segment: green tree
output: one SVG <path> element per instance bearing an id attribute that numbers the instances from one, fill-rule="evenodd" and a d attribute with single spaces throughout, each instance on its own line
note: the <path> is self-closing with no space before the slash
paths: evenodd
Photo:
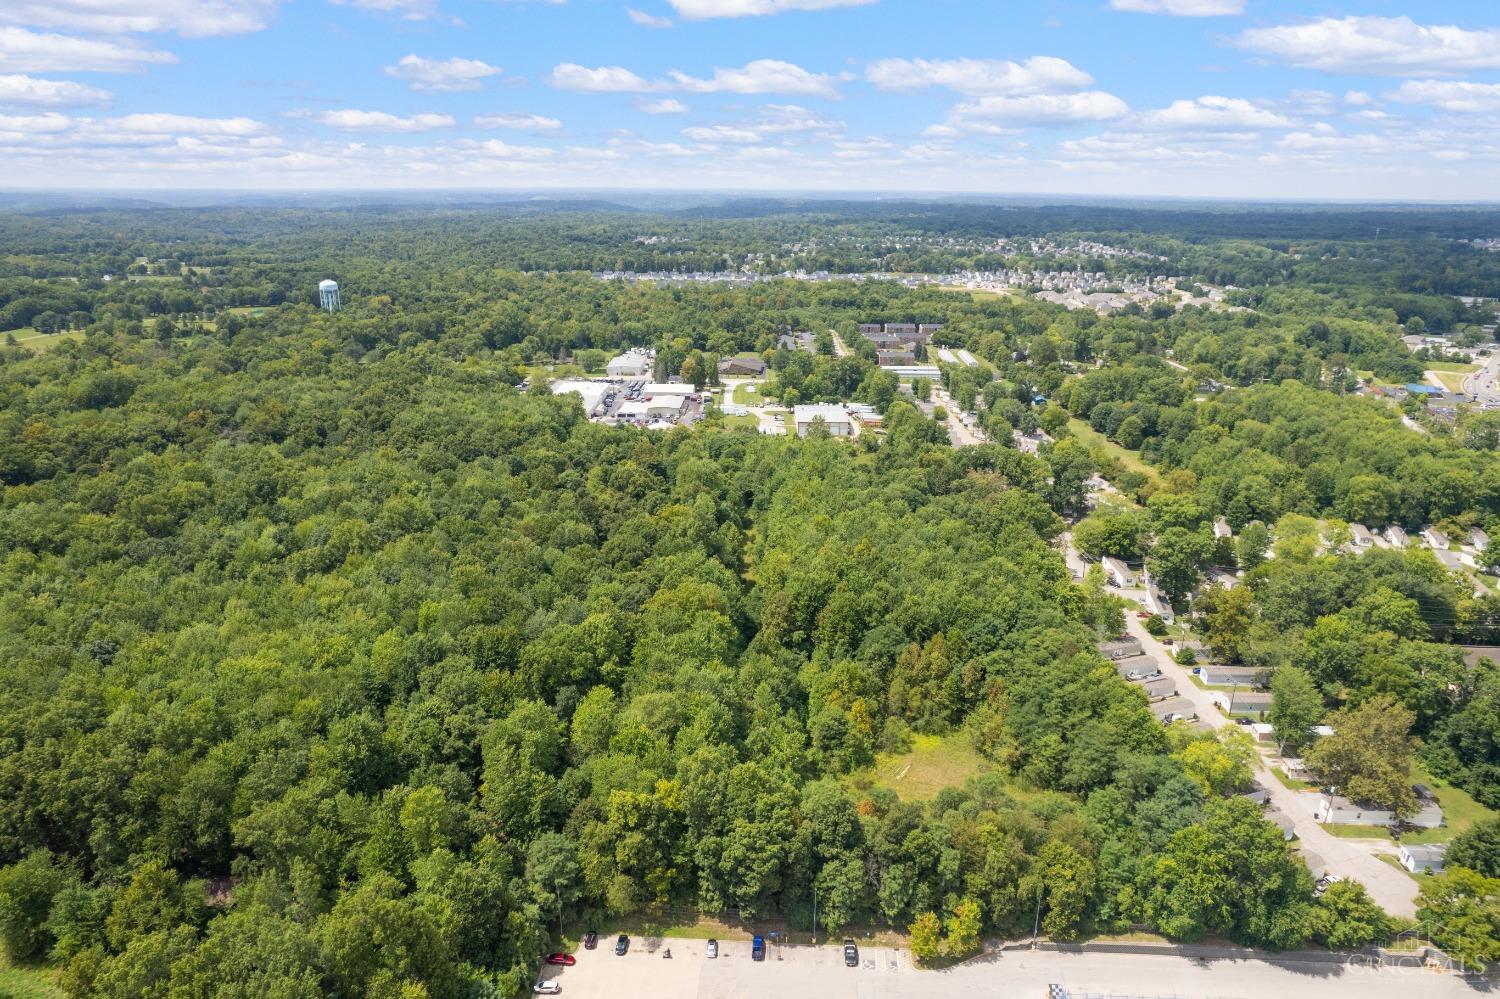
<path id="1" fill-rule="evenodd" d="M 1500 817 L 1494 817 L 1478 822 L 1456 835 L 1450 844 L 1445 858 L 1448 865 L 1468 868 L 1488 878 L 1500 878 Z"/>
<path id="2" fill-rule="evenodd" d="M 43 954 L 52 946 L 54 939 L 48 924 L 48 917 L 55 897 L 78 879 L 76 874 L 59 864 L 50 852 L 41 849 L 33 851 L 16 863 L 0 868 L 0 944 L 11 961 L 28 961 Z"/>
<path id="3" fill-rule="evenodd" d="M 1487 877 L 1464 867 L 1449 867 L 1441 874 L 1424 880 L 1418 899 L 1418 922 L 1429 938 L 1451 956 L 1463 961 L 1472 970 L 1483 972 L 1500 957 L 1500 879 Z"/>
<path id="4" fill-rule="evenodd" d="M 942 954 L 942 922 L 935 913 L 928 911 L 920 913 L 908 928 L 909 943 L 913 957 L 918 963 L 929 963 Z"/>
<path id="5" fill-rule="evenodd" d="M 1382 909 L 1370 899 L 1364 886 L 1358 882 L 1346 880 L 1329 885 L 1322 896 L 1316 899 L 1308 915 L 1308 935 L 1320 945 L 1337 950 L 1354 949 L 1388 941 L 1394 932 L 1395 925 Z"/>
<path id="6" fill-rule="evenodd" d="M 965 957 L 978 951 L 982 916 L 980 904 L 974 898 L 966 897 L 957 902 L 946 922 L 946 944 L 949 955 L 956 957 Z"/>
<path id="7" fill-rule="evenodd" d="M 1327 719 L 1334 732 L 1318 740 L 1306 754 L 1307 765 L 1327 784 L 1337 786 L 1340 793 L 1352 800 L 1367 801 L 1389 808 L 1399 816 L 1410 815 L 1415 809 L 1415 798 L 1409 781 L 1415 741 L 1409 732 L 1416 715 L 1389 695 L 1383 693 L 1356 707 L 1336 711 Z"/>
<path id="8" fill-rule="evenodd" d="M 1212 550 L 1212 538 L 1203 533 L 1190 531 L 1182 527 L 1169 527 L 1160 533 L 1147 559 L 1147 568 L 1152 579 L 1175 604 L 1184 600 L 1198 584 L 1201 578 L 1200 568 L 1210 557 Z"/>
<path id="9" fill-rule="evenodd" d="M 1281 753 L 1297 753 L 1311 740 L 1313 727 L 1320 723 L 1325 713 L 1323 697 L 1306 672 L 1298 667 L 1288 665 L 1279 668 L 1272 674 L 1271 685 L 1272 701 L 1268 716 Z"/>

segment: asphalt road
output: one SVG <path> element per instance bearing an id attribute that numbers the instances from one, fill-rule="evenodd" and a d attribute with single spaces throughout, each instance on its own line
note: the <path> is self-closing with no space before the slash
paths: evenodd
<path id="1" fill-rule="evenodd" d="M 1479 370 L 1466 376 L 1462 384 L 1463 392 L 1475 397 L 1479 405 L 1500 405 L 1500 352 L 1495 352 Z"/>
<path id="2" fill-rule="evenodd" d="M 720 958 L 707 960 L 700 940 L 635 941 L 628 955 L 615 957 L 606 936 L 596 951 L 580 951 L 575 968 L 549 968 L 543 977 L 558 980 L 562 995 L 590 999 L 929 999 L 940 996 L 975 997 L 1017 996 L 1044 999 L 1050 984 L 1061 984 L 1075 996 L 1194 997 L 1221 999 L 1316 996 L 1320 999 L 1394 999 L 1474 996 L 1478 990 L 1456 976 L 1414 968 L 1377 970 L 1358 965 L 1279 962 L 1269 953 L 1264 959 L 1209 959 L 1164 955 L 1008 951 L 987 955 L 943 971 L 915 970 L 906 950 L 862 946 L 859 967 L 846 968 L 838 946 L 773 949 L 765 962 L 751 962 L 747 940 L 723 940 Z M 662 945 L 670 945 L 674 958 L 665 961 L 659 952 Z"/>

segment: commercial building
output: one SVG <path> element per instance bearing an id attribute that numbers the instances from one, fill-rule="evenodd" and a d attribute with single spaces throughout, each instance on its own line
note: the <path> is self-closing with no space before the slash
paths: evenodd
<path id="1" fill-rule="evenodd" d="M 916 362 L 916 355 L 910 350 L 877 350 L 877 356 L 878 364 L 882 367 L 902 366 L 911 365 Z"/>
<path id="2" fill-rule="evenodd" d="M 852 424 L 847 410 L 842 405 L 824 404 L 817 405 L 798 405 L 794 407 L 794 421 L 798 437 L 805 437 L 817 421 L 821 420 L 832 436 L 852 436 Z"/>
<path id="3" fill-rule="evenodd" d="M 551 383 L 550 388 L 554 395 L 575 393 L 580 396 L 585 416 L 593 417 L 602 407 L 605 397 L 610 394 L 612 387 L 606 383 L 580 380 L 559 379 Z"/>
<path id="4" fill-rule="evenodd" d="M 736 356 L 720 360 L 718 368 L 721 375 L 734 376 L 748 376 L 759 377 L 764 375 L 767 367 L 765 361 L 758 357 L 748 357 Z"/>
<path id="5" fill-rule="evenodd" d="M 649 376 L 652 371 L 654 363 L 654 354 L 650 351 L 639 349 L 632 349 L 617 356 L 608 362 L 607 371 L 610 378 L 637 378 Z"/>

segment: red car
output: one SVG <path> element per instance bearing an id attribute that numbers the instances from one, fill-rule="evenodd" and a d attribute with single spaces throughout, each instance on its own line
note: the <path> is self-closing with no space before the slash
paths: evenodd
<path id="1" fill-rule="evenodd" d="M 574 955 L 563 953 L 554 953 L 546 956 L 545 962 L 551 965 L 572 966 L 576 964 L 576 959 Z"/>

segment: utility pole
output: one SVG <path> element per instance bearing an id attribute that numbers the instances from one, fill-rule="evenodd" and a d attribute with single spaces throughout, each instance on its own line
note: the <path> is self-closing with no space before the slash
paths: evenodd
<path id="1" fill-rule="evenodd" d="M 812 941 L 815 946 L 816 943 L 816 927 L 817 905 L 817 893 L 815 883 L 813 889 L 813 907 L 812 930 Z"/>

